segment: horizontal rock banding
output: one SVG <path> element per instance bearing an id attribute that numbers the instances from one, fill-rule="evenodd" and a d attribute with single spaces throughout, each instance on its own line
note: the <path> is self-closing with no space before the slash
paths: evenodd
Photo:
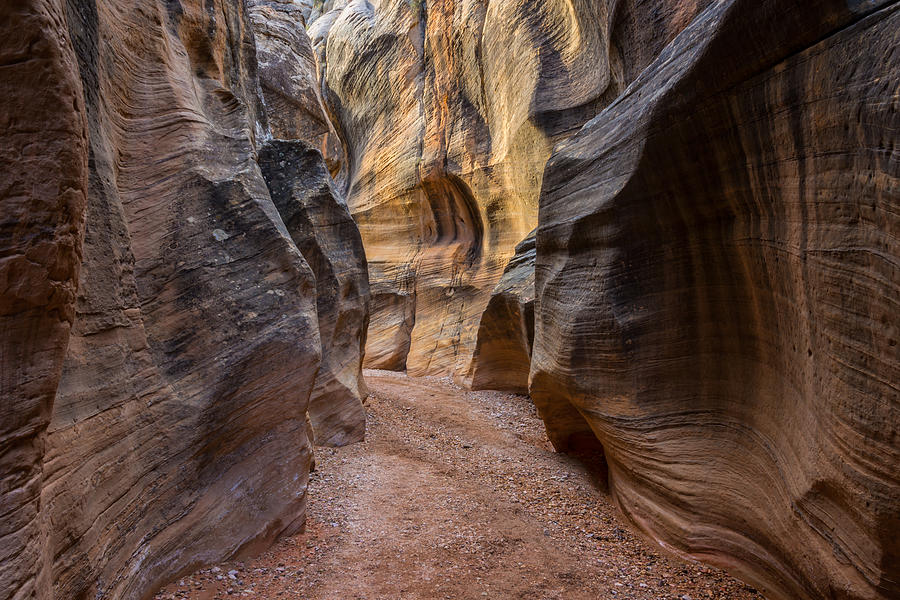
<path id="1" fill-rule="evenodd" d="M 778 598 L 888 598 L 897 594 L 898 545 L 895 538 L 900 492 L 897 477 L 898 354 L 891 316 L 898 311 L 898 162 L 891 158 L 899 113 L 891 108 L 900 72 L 897 57 L 898 6 L 891 2 L 849 6 L 843 2 L 737 2 L 714 3 L 686 29 L 613 105 L 557 150 L 547 168 L 541 203 L 536 275 L 537 315 L 531 391 L 557 447 L 590 430 L 602 442 L 609 465 L 611 488 L 623 510 L 667 547 L 728 567 Z"/>

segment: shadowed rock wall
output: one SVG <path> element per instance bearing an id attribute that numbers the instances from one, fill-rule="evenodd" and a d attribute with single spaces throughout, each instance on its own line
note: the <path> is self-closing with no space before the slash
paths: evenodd
<path id="1" fill-rule="evenodd" d="M 0 111 L 2 172 L 11 174 L 0 190 L 0 320 L 2 411 L 0 466 L 3 536 L 0 540 L 0 598 L 145 598 L 159 585 L 205 564 L 258 548 L 303 525 L 310 454 L 306 409 L 322 358 L 317 305 L 329 307 L 333 297 L 317 297 L 316 278 L 298 248 L 320 232 L 286 227 L 256 161 L 257 149 L 267 131 L 265 108 L 260 96 L 254 38 L 245 4 L 232 2 L 75 0 L 54 3 L 33 1 L 1 8 L 0 85 L 6 101 Z M 358 403 L 359 350 L 365 327 L 365 310 L 344 310 L 330 316 L 329 331 L 355 331 L 356 359 L 345 365 Z M 292 175 L 311 178 L 310 189 L 328 188 L 328 175 L 319 153 L 316 160 Z M 357 234 L 340 256 L 362 260 Z M 360 420 L 347 424 L 332 419 L 332 428 L 359 431 Z M 352 222 L 344 218 L 339 233 L 352 236 Z M 351 295 L 352 282 L 336 291 L 340 298 Z"/>
<path id="2" fill-rule="evenodd" d="M 306 430 L 306 408 L 319 360 L 314 277 L 281 221 L 254 158 L 254 145 L 264 120 L 257 90 L 252 32 L 242 5 L 224 2 L 204 6 L 197 2 L 123 4 L 104 2 L 70 2 L 69 22 L 83 80 L 90 128 L 91 172 L 83 264 L 75 324 L 49 430 L 42 504 L 56 526 L 50 531 L 55 598 L 110 597 L 136 598 L 178 574 L 295 529 L 302 523 L 310 453 Z"/>
<path id="3" fill-rule="evenodd" d="M 302 139 L 321 151 L 333 176 L 340 181 L 345 181 L 347 165 L 342 143 L 327 114 L 321 98 L 316 59 L 305 26 L 310 7 L 304 2 L 278 0 L 248 0 L 256 42 L 260 84 L 271 133 L 277 139 Z"/>
<path id="4" fill-rule="evenodd" d="M 0 598 L 48 597 L 52 582 L 50 565 L 53 554 L 46 537 L 51 524 L 47 514 L 41 511 L 41 491 L 44 484 L 43 458 L 47 430 L 74 317 L 88 181 L 87 136 L 82 87 L 61 1 L 33 0 L 0 4 L 0 201 Z"/>
<path id="5" fill-rule="evenodd" d="M 527 392 L 533 334 L 534 272 L 535 251 L 533 233 L 517 248 L 480 319 L 471 369 L 471 386 L 476 389 L 499 389 L 522 393 Z M 592 104 L 593 115 L 615 99 L 681 30 L 708 4 L 709 0 L 642 0 L 638 2 L 620 0 L 608 3 L 596 14 L 601 20 L 583 25 L 605 30 L 606 45 L 595 48 L 598 69 L 609 69 L 608 86 L 602 97 Z"/>
<path id="6" fill-rule="evenodd" d="M 487 307 L 481 317 L 473 361 L 472 389 L 477 390 L 489 389 L 510 391 L 527 395 L 534 330 L 534 271 L 536 248 L 535 236 L 533 231 L 516 248 L 515 254 L 505 269 L 502 277 L 493 291 Z"/>
<path id="7" fill-rule="evenodd" d="M 258 51 L 261 87 L 270 130 L 277 139 L 260 150 L 260 165 L 274 200 L 295 242 L 314 271 L 318 294 L 317 304 L 323 360 L 310 401 L 309 413 L 316 444 L 333 446 L 362 441 L 365 431 L 365 412 L 361 403 L 367 393 L 361 370 L 368 326 L 370 297 L 366 261 L 358 230 L 331 175 L 345 180 L 347 165 L 342 144 L 325 110 L 319 90 L 316 59 L 304 27 L 308 6 L 299 3 L 270 0 L 251 0 L 249 4 Z M 324 156 L 327 171 L 320 163 Z"/>
<path id="8" fill-rule="evenodd" d="M 557 449 L 590 432 L 605 446 L 613 495 L 626 514 L 667 548 L 726 567 L 776 598 L 892 598 L 898 596 L 900 487 L 897 425 L 900 413 L 900 351 L 897 344 L 900 289 L 900 162 L 897 157 L 900 7 L 894 2 L 780 2 L 732 0 L 712 3 L 613 104 L 557 149 L 545 172 L 537 236 L 536 327 L 530 389 Z"/>
<path id="9" fill-rule="evenodd" d="M 364 439 L 366 419 L 361 401 L 367 394 L 362 372 L 362 363 L 368 323 L 368 281 L 365 257 L 359 232 L 345 203 L 337 191 L 320 152 L 302 141 L 273 140 L 262 146 L 259 155 L 259 162 L 274 202 L 295 242 L 316 276 L 318 322 L 322 346 L 322 362 L 310 400 L 309 411 L 316 445 L 339 446 Z"/>

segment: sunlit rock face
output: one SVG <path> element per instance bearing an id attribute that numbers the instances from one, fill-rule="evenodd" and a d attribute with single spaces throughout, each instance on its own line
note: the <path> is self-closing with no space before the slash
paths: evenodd
<path id="1" fill-rule="evenodd" d="M 731 0 L 711 3 L 609 107 L 556 150 L 545 171 L 537 235 L 536 316 L 530 390 L 557 449 L 592 434 L 605 449 L 612 492 L 621 508 L 642 528 L 673 551 L 724 566 L 777 598 L 894 598 L 900 596 L 900 494 L 898 302 L 900 295 L 900 162 L 897 158 L 900 7 L 894 2 Z"/>
<path id="2" fill-rule="evenodd" d="M 366 357 L 368 366 L 401 369 L 416 375 L 446 373 L 469 377 L 479 319 L 516 246 L 535 226 L 542 171 L 554 143 L 572 132 L 598 112 L 615 81 L 608 58 L 608 10 L 604 2 L 500 0 L 495 2 L 386 0 L 379 2 L 352 2 L 340 10 L 332 10 L 310 25 L 310 36 L 321 54 L 324 98 L 337 120 L 350 157 L 348 203 L 360 227 L 368 259 L 373 296 L 372 318 Z"/>
<path id="3" fill-rule="evenodd" d="M 268 132 L 249 14 L 243 2 L 211 1 L 32 0 L 4 5 L 0 12 L 2 169 L 11 175 L 0 187 L 0 411 L 0 500 L 0 599 L 146 598 L 159 585 L 210 562 L 263 547 L 280 534 L 298 530 L 304 519 L 310 452 L 306 409 L 322 362 L 317 305 L 333 344 L 356 356 L 320 382 L 326 391 L 346 380 L 359 413 L 359 352 L 365 329 L 364 304 L 346 308 L 365 294 L 352 277 L 364 272 L 364 261 L 345 207 L 342 222 L 314 220 L 311 231 L 280 214 L 256 158 Z M 317 199 L 310 211 L 341 212 L 320 153 L 304 145 L 311 157 L 283 184 Z M 299 248 L 314 246 L 333 263 L 358 261 L 350 277 L 320 285 Z M 331 415 L 331 435 L 360 436 L 360 419 L 344 423 Z M 349 235 L 348 248 L 336 253 L 319 235 Z"/>

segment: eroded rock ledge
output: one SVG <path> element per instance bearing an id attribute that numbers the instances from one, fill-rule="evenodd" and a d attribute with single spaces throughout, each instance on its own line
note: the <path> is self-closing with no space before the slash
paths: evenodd
<path id="1" fill-rule="evenodd" d="M 317 291 L 316 301 L 322 352 L 322 361 L 309 404 L 309 412 L 316 445 L 339 446 L 363 440 L 365 432 L 365 412 L 361 402 L 367 393 L 362 373 L 362 361 L 368 324 L 368 281 L 365 257 L 359 233 L 346 205 L 338 193 L 320 152 L 300 140 L 273 140 L 266 143 L 259 152 L 259 163 L 275 204 L 292 238 L 315 274 Z"/>

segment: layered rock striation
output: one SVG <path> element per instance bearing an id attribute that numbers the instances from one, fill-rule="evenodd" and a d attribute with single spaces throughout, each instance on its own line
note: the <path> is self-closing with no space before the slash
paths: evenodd
<path id="1" fill-rule="evenodd" d="M 331 174 L 339 181 L 345 181 L 347 165 L 343 144 L 328 115 L 322 100 L 318 78 L 317 60 L 305 27 L 312 6 L 302 2 L 279 0 L 247 0 L 256 43 L 260 85 L 268 119 L 268 124 L 273 137 L 281 139 L 300 139 L 318 149 L 324 156 Z"/>
<path id="2" fill-rule="evenodd" d="M 534 237 L 533 231 L 517 248 L 480 319 L 475 351 L 469 372 L 473 389 L 496 389 L 527 393 L 533 336 Z M 605 92 L 582 113 L 593 116 L 614 100 L 692 19 L 709 4 L 708 0 L 693 1 L 643 0 L 639 2 L 622 1 L 605 3 L 595 14 L 595 22 L 583 25 L 599 28 L 603 33 L 604 44 L 590 49 L 596 57 L 598 70 L 608 70 Z M 593 436 L 587 431 L 587 439 Z"/>
<path id="3" fill-rule="evenodd" d="M 258 51 L 260 83 L 270 130 L 276 139 L 260 149 L 259 161 L 272 196 L 292 237 L 316 275 L 318 315 L 322 346 L 322 363 L 310 401 L 309 412 L 316 444 L 332 446 L 362 441 L 365 430 L 365 413 L 361 403 L 367 394 L 361 369 L 369 317 L 369 287 L 366 261 L 358 230 L 332 177 L 345 180 L 347 164 L 342 143 L 326 112 L 319 89 L 317 61 L 304 27 L 310 8 L 307 4 L 274 0 L 252 0 L 248 3 Z"/>
<path id="4" fill-rule="evenodd" d="M 365 322 L 364 260 L 355 231 L 332 191 L 323 159 L 317 150 L 292 170 L 269 179 L 273 189 L 290 188 L 311 222 L 284 224 L 300 210 L 274 202 L 256 157 L 268 133 L 266 108 L 259 93 L 255 41 L 245 3 L 196 1 L 123 3 L 112 0 L 30 1 L 1 8 L 0 87 L 8 100 L 0 110 L 3 171 L 12 175 L 0 190 L 0 344 L 2 419 L 0 434 L 0 529 L 0 598 L 144 598 L 162 583 L 207 563 L 254 550 L 303 524 L 311 453 L 306 411 L 313 388 L 322 390 L 323 403 L 343 381 L 357 406 L 327 417 L 328 439 L 360 437 L 359 372 Z M 356 269 L 319 282 L 299 246 L 314 248 L 315 268 Z M 334 351 L 323 363 L 319 314 Z M 333 237 L 348 235 L 346 247 L 337 249 Z"/>
<path id="5" fill-rule="evenodd" d="M 609 467 L 610 488 L 622 510 L 668 549 L 728 568 L 776 598 L 892 598 L 900 595 L 900 492 L 897 426 L 900 413 L 900 355 L 896 314 L 900 314 L 900 163 L 897 158 L 900 6 L 895 2 L 782 2 L 732 0 L 711 3 L 610 106 L 555 152 L 545 171 L 537 236 L 535 339 L 530 390 L 557 448 L 563 449 L 591 434 L 602 444 Z"/>
<path id="6" fill-rule="evenodd" d="M 535 226 L 541 174 L 554 142 L 571 133 L 597 113 L 612 80 L 606 49 L 607 6 L 593 2 L 503 0 L 492 2 L 386 0 L 378 3 L 352 2 L 323 16 L 310 25 L 310 35 L 320 52 L 323 96 L 347 146 L 349 159 L 348 204 L 359 225 L 367 253 L 373 297 L 372 317 L 366 360 L 371 367 L 408 370 L 412 375 L 451 373 L 464 377 L 469 375 L 479 319 L 516 246 Z"/>
<path id="7" fill-rule="evenodd" d="M 338 446 L 363 440 L 365 432 L 365 412 L 361 402 L 367 393 L 362 373 L 362 363 L 369 317 L 368 308 L 369 293 L 366 261 L 359 232 L 327 169 L 321 153 L 304 142 L 296 140 L 271 140 L 259 152 L 259 163 L 275 204 L 288 230 L 316 277 L 318 322 L 322 349 L 322 362 L 310 400 L 309 411 L 315 443 L 319 445 Z"/>
<path id="8" fill-rule="evenodd" d="M 65 7 L 53 0 L 33 0 L 0 4 L 0 179 L 0 598 L 48 597 L 52 582 L 48 563 L 53 559 L 47 540 L 51 521 L 42 509 L 41 495 L 44 482 L 43 460 L 49 423 L 75 313 L 88 181 L 88 145 L 81 80 L 78 76 L 77 61 L 65 23 Z"/>

